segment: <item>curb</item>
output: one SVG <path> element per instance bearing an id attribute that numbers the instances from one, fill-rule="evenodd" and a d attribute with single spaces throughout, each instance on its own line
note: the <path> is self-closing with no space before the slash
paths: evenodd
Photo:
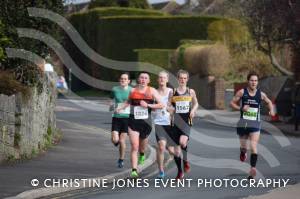
<path id="1" fill-rule="evenodd" d="M 4 199 L 22 199 L 29 198 L 33 199 L 48 196 L 65 192 L 79 190 L 87 188 L 91 188 L 89 187 L 84 187 L 84 183 L 81 182 L 79 187 L 73 187 L 63 188 L 59 187 L 45 188 L 41 188 L 29 190 L 22 192 L 15 196 L 7 197 Z M 127 169 L 127 170 L 120 172 L 111 174 L 104 176 L 91 178 L 87 178 L 87 180 L 99 180 L 106 179 L 108 184 L 109 183 L 113 182 L 113 179 L 120 179 L 128 177 L 130 175 L 131 169 Z M 140 172 L 146 169 L 152 165 L 156 160 L 156 155 L 155 151 L 153 147 L 149 145 L 148 149 L 150 150 L 150 153 L 148 157 L 145 161 L 144 165 L 140 166 L 137 167 Z M 84 126 L 85 128 L 100 129 L 104 131 L 105 132 L 106 130 L 97 127 L 89 126 Z M 59 120 L 59 121 L 68 123 L 72 123 L 74 125 L 74 123 L 66 121 L 62 120 Z M 75 125 L 79 126 L 83 125 L 77 124 L 75 122 Z"/>

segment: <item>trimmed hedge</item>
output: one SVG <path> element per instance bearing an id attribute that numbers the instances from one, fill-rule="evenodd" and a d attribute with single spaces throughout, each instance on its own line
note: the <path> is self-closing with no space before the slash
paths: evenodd
<path id="1" fill-rule="evenodd" d="M 97 8 L 83 13 L 75 14 L 70 16 L 70 21 L 89 45 L 101 55 L 114 60 L 125 61 L 137 61 L 137 55 L 133 49 L 142 49 L 146 48 L 157 49 L 176 49 L 181 39 L 192 39 L 205 40 L 208 38 L 207 31 L 209 24 L 222 18 L 218 17 L 184 16 L 169 16 L 157 11 L 129 8 Z M 78 49 L 74 47 L 72 41 L 67 41 L 66 45 L 71 56 L 82 69 L 91 75 L 102 80 L 112 81 L 117 81 L 119 74 L 123 71 L 118 71 L 98 66 L 86 57 L 82 55 Z M 82 90 L 88 87 L 81 87 L 82 83 L 72 86 L 73 88 L 80 86 Z"/>
<path id="2" fill-rule="evenodd" d="M 179 68 L 183 68 L 190 72 L 192 76 L 193 75 L 198 75 L 204 77 L 211 75 L 218 77 L 222 77 L 226 72 L 228 68 L 230 59 L 229 51 L 227 47 L 221 44 L 209 44 L 207 45 L 192 45 L 185 47 L 186 46 L 181 46 L 175 51 L 174 55 L 175 67 Z"/>
<path id="3" fill-rule="evenodd" d="M 117 6 L 121 6 L 118 4 L 118 0 L 93 0 L 89 5 L 89 9 L 91 9 L 97 7 L 106 7 Z M 146 9 L 150 8 L 149 4 L 148 4 L 147 0 L 128 0 L 129 5 L 128 6 L 128 7 L 132 7 Z"/>
<path id="4" fill-rule="evenodd" d="M 208 28 L 208 37 L 210 40 L 219 41 L 223 42 L 226 45 L 232 48 L 238 45 L 243 45 L 247 44 L 251 40 L 250 33 L 247 26 L 240 21 L 235 19 L 226 18 L 221 20 L 211 23 Z"/>
<path id="5" fill-rule="evenodd" d="M 153 64 L 162 68 L 167 71 L 171 71 L 172 66 L 171 59 L 172 56 L 174 52 L 174 49 L 137 49 L 133 51 L 137 53 L 138 61 L 141 62 L 145 62 Z M 158 76 L 153 74 L 150 74 L 151 84 L 151 86 L 157 87 L 158 86 L 157 81 Z"/>
<path id="6" fill-rule="evenodd" d="M 205 17 L 183 16 L 172 17 L 166 16 L 114 16 L 112 17 L 103 17 L 98 25 L 98 40 L 101 44 L 98 49 L 102 55 L 112 59 L 127 61 L 135 61 L 137 58 L 132 49 L 149 48 L 176 49 L 181 39 L 207 39 L 207 28 L 210 23 L 219 19 L 216 17 Z"/>
<path id="7" fill-rule="evenodd" d="M 166 14 L 158 11 L 152 10 L 148 10 L 133 8 L 109 7 L 104 8 L 95 8 L 90 10 L 86 12 L 76 13 L 69 16 L 69 20 L 80 34 L 84 40 L 88 43 L 88 45 L 99 53 L 99 47 L 103 44 L 100 42 L 99 31 L 98 26 L 101 22 L 102 17 L 111 16 L 137 15 L 142 16 L 166 16 Z M 119 74 L 123 71 L 117 71 L 101 67 L 93 62 L 88 58 L 82 54 L 78 48 L 74 46 L 73 41 L 72 43 L 67 36 L 65 42 L 65 47 L 73 59 L 82 70 L 91 75 L 100 79 L 114 81 L 118 81 Z M 90 87 L 86 85 L 74 76 L 72 76 L 72 88 L 80 90 L 85 89 L 89 89 Z M 65 71 L 66 75 L 69 71 Z M 131 49 L 132 54 L 134 49 Z"/>
<path id="8" fill-rule="evenodd" d="M 72 17 L 77 16 L 83 16 L 88 15 L 100 17 L 109 16 L 129 16 L 134 15 L 145 16 L 149 15 L 150 16 L 162 16 L 167 15 L 164 13 L 159 11 L 153 10 L 148 10 L 136 8 L 132 8 L 114 7 L 103 7 L 105 8 L 97 7 L 99 8 L 94 8 L 85 12 L 75 13 L 70 15 L 72 21 Z"/>

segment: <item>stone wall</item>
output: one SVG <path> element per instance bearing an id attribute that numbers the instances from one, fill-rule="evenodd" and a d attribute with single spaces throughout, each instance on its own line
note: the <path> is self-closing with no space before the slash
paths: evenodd
<path id="1" fill-rule="evenodd" d="M 55 86 L 56 78 L 56 74 L 46 74 L 45 81 L 43 84 L 42 89 L 35 87 L 31 89 L 31 94 L 29 98 L 25 98 L 20 94 L 9 96 L 0 94 L 0 162 L 9 159 L 18 159 L 24 157 L 30 157 L 44 147 L 52 134 L 48 135 L 50 130 L 47 135 L 47 130 L 50 129 L 53 131 L 56 127 L 56 122 L 54 110 L 57 96 Z"/>

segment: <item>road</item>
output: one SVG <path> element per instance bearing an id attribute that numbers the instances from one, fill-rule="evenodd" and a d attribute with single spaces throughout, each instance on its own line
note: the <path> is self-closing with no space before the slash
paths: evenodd
<path id="1" fill-rule="evenodd" d="M 131 199 L 135 198 L 152 199 L 164 198 L 168 199 L 183 198 L 187 199 L 192 198 L 243 198 L 252 195 L 260 195 L 265 193 L 272 189 L 271 187 L 237 187 L 225 186 L 224 180 L 221 187 L 205 187 L 197 184 L 197 179 L 210 179 L 214 182 L 221 182 L 214 179 L 235 179 L 241 180 L 246 178 L 249 165 L 244 163 L 239 163 L 239 144 L 234 127 L 226 127 L 217 125 L 204 121 L 200 118 L 195 118 L 192 137 L 189 143 L 189 155 L 192 166 L 191 172 L 184 177 L 187 179 L 192 179 L 192 185 L 183 187 L 171 187 L 169 184 L 166 188 L 153 186 L 157 174 L 155 164 L 146 172 L 142 173 L 143 178 L 149 180 L 149 187 L 120 188 L 112 189 L 112 184 L 107 188 L 92 188 L 55 195 L 58 198 L 99 198 L 104 199 L 120 197 Z M 262 133 L 261 136 L 259 149 L 259 158 L 257 166 L 260 179 L 280 179 L 289 180 L 288 185 L 296 184 L 300 182 L 300 138 L 288 137 L 276 138 L 268 133 Z M 59 99 L 58 106 L 57 118 L 84 125 L 94 126 L 110 130 L 111 116 L 107 111 L 107 106 L 100 101 L 91 101 L 65 100 Z M 176 169 L 173 160 L 166 168 L 167 179 L 173 179 L 176 175 Z M 156 143 L 153 132 L 150 138 L 150 144 L 154 146 Z M 284 139 L 286 144 L 279 143 L 278 139 Z M 72 109 L 73 111 L 62 111 Z"/>

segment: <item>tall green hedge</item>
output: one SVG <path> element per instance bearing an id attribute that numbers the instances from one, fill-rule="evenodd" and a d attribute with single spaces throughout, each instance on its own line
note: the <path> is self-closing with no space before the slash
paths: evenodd
<path id="1" fill-rule="evenodd" d="M 164 70 L 172 72 L 171 69 L 172 67 L 171 58 L 174 52 L 174 49 L 137 49 L 133 51 L 137 53 L 137 60 L 140 62 L 144 62 L 153 64 L 162 68 L 162 70 Z M 150 74 L 151 81 L 151 85 L 155 87 L 157 87 L 158 86 L 157 81 L 158 76 L 154 74 Z"/>
<path id="2" fill-rule="evenodd" d="M 133 61 L 137 60 L 136 54 L 133 51 L 133 49 L 148 48 L 176 49 L 181 39 L 207 39 L 207 27 L 212 22 L 219 19 L 215 17 L 205 17 L 183 16 L 175 16 L 177 17 L 169 16 L 113 16 L 111 17 L 103 17 L 97 25 L 98 31 L 99 47 L 97 48 L 100 53 L 108 58 L 126 61 Z"/>
<path id="3" fill-rule="evenodd" d="M 134 49 L 152 48 L 157 49 L 176 49 L 181 39 L 194 39 L 205 40 L 208 38 L 207 29 L 210 23 L 222 19 L 217 17 L 183 16 L 167 16 L 159 12 L 150 10 L 117 8 L 97 8 L 85 13 L 76 14 L 71 16 L 70 20 L 82 36 L 92 48 L 102 55 L 108 58 L 121 61 L 137 61 L 137 55 L 134 51 Z M 105 80 L 116 80 L 121 71 L 116 71 L 98 66 L 80 53 L 77 48 L 72 47 L 72 42 L 67 42 L 67 46 L 70 48 L 69 53 L 84 70 L 95 77 Z"/>
<path id="4" fill-rule="evenodd" d="M 90 4 L 89 5 L 89 9 L 91 9 L 97 7 L 105 7 L 120 6 L 119 2 L 121 1 L 119 0 L 92 0 Z M 128 0 L 128 7 L 140 8 L 145 9 L 150 8 L 149 4 L 148 4 L 147 0 Z"/>

